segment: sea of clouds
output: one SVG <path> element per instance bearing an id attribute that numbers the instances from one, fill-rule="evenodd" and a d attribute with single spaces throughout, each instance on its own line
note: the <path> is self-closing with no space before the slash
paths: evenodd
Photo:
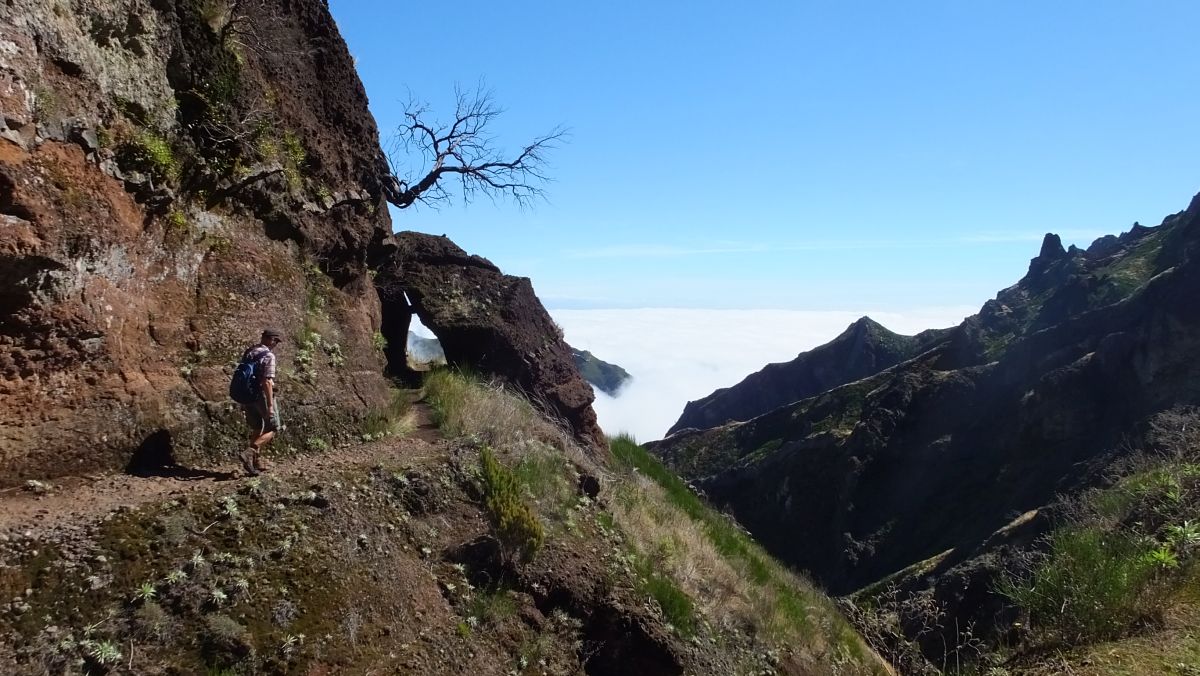
<path id="1" fill-rule="evenodd" d="M 597 390 L 595 408 L 602 428 L 610 435 L 626 431 L 642 442 L 661 438 L 680 415 L 687 401 L 702 398 L 717 388 L 730 386 L 769 363 L 789 361 L 800 353 L 832 340 L 854 321 L 865 314 L 895 332 L 906 334 L 955 325 L 978 309 L 971 307 L 950 307 L 898 312 L 680 309 L 616 309 L 550 310 L 554 319 L 563 328 L 567 342 L 576 348 L 589 350 L 599 358 L 623 367 L 634 377 L 614 398 Z"/>

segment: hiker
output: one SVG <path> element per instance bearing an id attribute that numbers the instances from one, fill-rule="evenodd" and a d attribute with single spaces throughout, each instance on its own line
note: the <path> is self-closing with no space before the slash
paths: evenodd
<path id="1" fill-rule="evenodd" d="M 280 426 L 279 413 L 274 391 L 274 380 L 276 372 L 276 357 L 272 350 L 282 342 L 282 336 L 278 330 L 267 329 L 262 332 L 260 343 L 250 347 L 244 352 L 231 385 L 231 396 L 242 405 L 249 432 L 249 443 L 240 457 L 243 468 L 247 475 L 255 476 L 269 468 L 260 455 L 263 447 L 272 440 Z"/>

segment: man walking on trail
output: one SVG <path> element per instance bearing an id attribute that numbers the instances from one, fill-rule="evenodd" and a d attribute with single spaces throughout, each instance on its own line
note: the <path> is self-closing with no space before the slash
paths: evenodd
<path id="1" fill-rule="evenodd" d="M 260 394 L 256 400 L 243 406 L 249 433 L 249 444 L 241 456 L 242 467 L 248 476 L 255 476 L 269 468 L 260 455 L 263 447 L 273 439 L 279 427 L 279 414 L 274 391 L 274 380 L 276 372 L 276 357 L 272 350 L 282 342 L 282 336 L 278 330 L 267 329 L 262 332 L 260 343 L 247 349 L 242 356 L 242 363 L 253 363 L 255 367 L 254 371 Z"/>

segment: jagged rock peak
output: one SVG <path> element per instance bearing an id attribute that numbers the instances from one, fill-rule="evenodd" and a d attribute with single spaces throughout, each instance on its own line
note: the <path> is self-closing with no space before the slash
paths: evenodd
<path id="1" fill-rule="evenodd" d="M 1047 233 L 1044 237 L 1039 254 L 1030 261 L 1029 271 L 1029 278 L 1039 278 L 1050 269 L 1055 268 L 1055 264 L 1072 258 L 1063 246 L 1060 236 L 1053 233 Z"/>
<path id="2" fill-rule="evenodd" d="M 1037 258 L 1042 259 L 1057 259 L 1065 256 L 1066 252 L 1062 244 L 1060 236 L 1053 233 L 1047 233 L 1044 237 L 1039 254 Z"/>

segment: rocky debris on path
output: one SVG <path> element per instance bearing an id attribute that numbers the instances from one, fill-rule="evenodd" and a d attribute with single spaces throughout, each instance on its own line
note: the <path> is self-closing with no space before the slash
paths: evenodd
<path id="1" fill-rule="evenodd" d="M 162 475 L 137 476 L 128 474 L 66 478 L 52 486 L 39 481 L 44 488 L 39 492 L 25 487 L 0 492 L 0 538 L 36 537 L 53 538 L 55 534 L 76 533 L 91 524 L 144 504 L 194 494 L 214 494 L 240 484 L 237 470 L 231 465 L 208 469 L 177 468 L 174 472 Z M 387 438 L 372 443 L 358 444 L 320 454 L 278 459 L 268 475 L 306 478 L 345 467 L 364 465 L 397 458 L 416 460 L 432 456 L 441 442 L 431 434 L 420 434 L 410 438 Z"/>

